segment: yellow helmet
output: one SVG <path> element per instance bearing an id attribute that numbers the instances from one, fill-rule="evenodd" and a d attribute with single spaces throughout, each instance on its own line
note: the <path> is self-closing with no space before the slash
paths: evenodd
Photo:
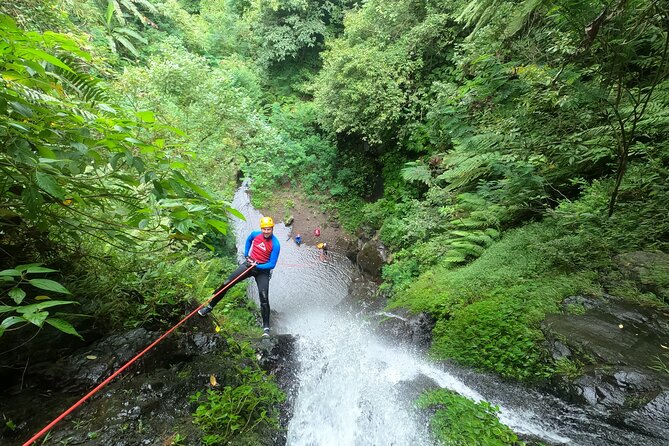
<path id="1" fill-rule="evenodd" d="M 270 217 L 262 217 L 260 220 L 260 228 L 266 228 L 273 227 L 274 225 L 273 219 Z"/>

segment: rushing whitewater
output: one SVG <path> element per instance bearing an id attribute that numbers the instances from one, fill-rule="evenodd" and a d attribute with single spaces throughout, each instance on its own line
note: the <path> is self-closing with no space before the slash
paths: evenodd
<path id="1" fill-rule="evenodd" d="M 270 303 L 272 310 L 272 329 L 274 333 L 290 333 L 297 337 L 299 380 L 294 401 L 294 415 L 289 425 L 288 444 L 293 446 L 320 445 L 432 445 L 425 419 L 419 416 L 411 400 L 403 396 L 403 384 L 420 376 L 428 376 L 443 386 L 476 400 L 482 399 L 480 395 L 453 377 L 432 367 L 400 348 L 387 345 L 372 333 L 362 316 L 349 313 L 339 304 L 347 297 L 352 278 L 356 273 L 350 261 L 337 253 L 330 253 L 326 262 L 320 261 L 318 250 L 307 245 L 297 246 L 290 238 L 290 230 L 278 223 L 274 233 L 281 242 L 281 255 L 270 284 Z M 254 230 L 261 215 L 250 205 L 245 190 L 240 188 L 232 205 L 246 216 L 246 222 L 235 223 L 235 232 L 241 245 L 249 232 Z M 541 429 L 511 426 L 519 430 L 540 433 Z M 553 440 L 567 440 L 553 435 Z"/>
<path id="2" fill-rule="evenodd" d="M 495 376 L 478 374 L 469 370 L 432 364 L 415 353 L 377 337 L 367 323 L 364 313 L 358 314 L 346 302 L 353 281 L 359 273 L 347 258 L 337 253 L 330 253 L 326 262 L 320 261 L 318 249 L 305 245 L 297 246 L 290 237 L 290 229 L 278 223 L 274 232 L 281 243 L 281 254 L 270 284 L 270 299 L 273 333 L 289 333 L 297 338 L 296 349 L 299 366 L 295 388 L 293 417 L 288 426 L 287 445 L 304 446 L 430 445 L 435 443 L 429 434 L 428 420 L 416 410 L 413 401 L 422 388 L 438 386 L 452 390 L 475 401 L 486 400 L 500 407 L 499 420 L 519 433 L 529 434 L 545 443 L 594 446 L 625 445 L 661 445 L 648 437 L 602 423 L 594 412 L 567 404 L 553 397 L 499 381 Z M 245 223 L 236 219 L 234 230 L 241 250 L 249 232 L 256 229 L 261 214 L 251 206 L 245 188 L 241 188 L 236 195 L 232 205 L 246 216 Z M 251 280 L 251 295 L 257 300 L 257 289 Z"/>

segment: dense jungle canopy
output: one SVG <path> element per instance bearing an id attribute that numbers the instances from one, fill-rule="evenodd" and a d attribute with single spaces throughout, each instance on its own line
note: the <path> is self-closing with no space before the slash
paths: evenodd
<path id="1" fill-rule="evenodd" d="M 165 327 L 210 294 L 235 261 L 235 244 L 227 229 L 237 213 L 229 204 L 240 177 L 250 177 L 252 198 L 257 208 L 290 209 L 290 204 L 273 202 L 273 193 L 288 186 L 297 197 L 308 196 L 352 234 L 378 240 L 390 253 L 378 279 L 389 306 L 429 313 L 434 319 L 431 353 L 516 380 L 535 383 L 561 376 L 578 376 L 589 363 L 587 357 L 557 359 L 548 353 L 542 324 L 547 314 L 560 313 L 564 299 L 573 295 L 610 296 L 666 312 L 669 305 L 669 3 L 661 0 L 267 0 L 13 0 L 0 3 L 0 350 L 30 348 L 31 339 L 46 328 L 74 337 L 131 327 Z M 258 333 L 242 290 L 229 301 L 237 309 L 223 315 L 236 332 Z M 654 254 L 641 281 L 620 271 L 617 258 L 633 251 Z M 661 351 L 647 362 L 655 370 L 669 375 L 669 354 Z"/>

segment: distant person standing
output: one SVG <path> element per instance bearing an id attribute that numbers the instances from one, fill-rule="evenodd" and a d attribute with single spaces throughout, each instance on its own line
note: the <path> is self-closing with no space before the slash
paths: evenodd
<path id="1" fill-rule="evenodd" d="M 319 237 L 321 235 L 321 231 L 320 228 L 316 228 L 313 233 L 315 237 Z"/>
<path id="2" fill-rule="evenodd" d="M 319 256 L 321 261 L 326 261 L 328 250 L 328 246 L 326 242 L 321 242 L 316 245 L 316 247 L 320 250 L 320 256 Z"/>
<path id="3" fill-rule="evenodd" d="M 300 234 L 299 233 L 295 236 L 294 240 L 295 242 L 298 246 L 301 245 L 302 241 L 302 238 Z"/>
<path id="4" fill-rule="evenodd" d="M 247 237 L 244 254 L 245 260 L 227 279 L 217 290 L 219 290 L 234 280 L 240 280 L 253 276 L 258 287 L 263 329 L 263 336 L 269 336 L 270 330 L 270 308 L 268 296 L 269 292 L 269 283 L 272 271 L 276 265 L 280 251 L 280 245 L 278 240 L 273 234 L 274 223 L 272 217 L 262 217 L 260 221 L 260 231 L 254 231 Z M 223 298 L 226 292 L 223 292 L 198 311 L 199 315 L 204 317 L 212 311 L 214 306 Z"/>

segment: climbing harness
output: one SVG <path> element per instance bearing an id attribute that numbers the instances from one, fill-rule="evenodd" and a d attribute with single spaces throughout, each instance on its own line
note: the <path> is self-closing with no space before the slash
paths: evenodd
<path id="1" fill-rule="evenodd" d="M 120 368 L 98 385 L 82 398 L 65 411 L 51 422 L 22 445 L 23 446 L 28 446 L 32 444 L 45 434 L 54 426 L 86 401 L 146 353 L 195 314 L 198 310 L 206 305 L 216 297 L 237 282 L 247 272 L 255 266 L 251 265 L 241 274 L 217 292 L 205 302 L 199 306 L 179 322 L 167 331 L 147 347 L 127 362 Z"/>

